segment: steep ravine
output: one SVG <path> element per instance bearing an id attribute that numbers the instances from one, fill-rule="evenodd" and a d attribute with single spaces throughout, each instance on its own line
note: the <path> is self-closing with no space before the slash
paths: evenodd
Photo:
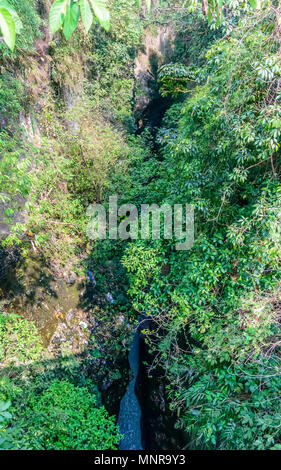
<path id="1" fill-rule="evenodd" d="M 41 335 L 43 344 L 51 358 L 68 354 L 83 356 L 87 351 L 93 331 L 97 332 L 103 328 L 91 310 L 95 307 L 90 284 L 85 275 L 78 275 L 67 269 L 63 271 L 54 265 L 46 266 L 38 253 L 30 251 L 25 260 L 15 257 L 12 261 L 5 255 L 3 262 L 6 268 L 1 270 L 0 291 L 2 298 L 0 305 L 3 312 L 14 312 L 34 321 Z M 165 383 L 160 370 L 154 371 L 152 379 L 148 374 L 146 363 L 152 360 L 140 329 L 144 328 L 143 321 L 133 334 L 127 363 L 125 347 L 118 361 L 112 360 L 112 372 L 105 369 L 111 366 L 110 354 L 103 358 L 94 360 L 91 375 L 97 380 L 102 396 L 102 401 L 110 413 L 117 415 L 120 431 L 124 436 L 119 446 L 119 450 L 140 449 L 175 449 L 181 447 L 179 435 L 174 430 L 175 419 L 169 411 L 165 393 Z M 161 120 L 169 103 L 159 96 L 157 85 L 157 71 L 159 66 L 169 59 L 172 49 L 173 32 L 169 29 L 159 27 L 154 35 L 149 30 L 145 36 L 143 47 L 136 60 L 135 73 L 136 82 L 134 94 L 135 101 L 134 116 L 138 125 L 138 133 L 149 127 L 153 139 L 155 135 L 154 130 L 161 125 Z M 66 93 L 65 99 L 71 107 L 73 97 Z M 116 379 L 112 378 L 117 371 L 123 377 Z M 76 124 L 71 123 L 70 132 Z M 84 301 L 89 298 L 89 302 Z"/>
<path id="2" fill-rule="evenodd" d="M 129 360 L 131 378 L 126 392 L 121 401 L 118 422 L 121 432 L 124 436 L 119 445 L 119 450 L 132 450 L 137 449 L 161 450 L 181 449 L 184 445 L 182 433 L 175 429 L 175 418 L 170 411 L 165 394 L 165 382 L 162 371 L 158 369 L 151 373 L 146 365 L 152 362 L 153 358 L 150 354 L 142 330 L 148 329 L 153 322 L 149 319 L 144 317 L 140 320 L 133 337 L 128 358 Z M 138 133 L 142 133 L 145 128 L 149 129 L 156 151 L 157 147 L 154 141 L 157 128 L 161 125 L 164 114 L 170 104 L 169 100 L 164 98 L 159 94 L 157 80 L 157 73 L 160 66 L 171 59 L 173 48 L 173 30 L 168 27 L 159 26 L 154 34 L 147 31 L 143 43 L 143 49 L 135 60 L 135 107 L 134 112 L 135 118 L 138 123 Z"/>

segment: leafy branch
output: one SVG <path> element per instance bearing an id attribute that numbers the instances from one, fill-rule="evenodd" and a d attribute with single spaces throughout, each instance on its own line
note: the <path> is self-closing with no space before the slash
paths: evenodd
<path id="1" fill-rule="evenodd" d="M 81 15 L 82 22 L 86 32 L 88 32 L 92 24 L 95 17 L 101 25 L 106 31 L 109 31 L 110 25 L 110 13 L 106 6 L 106 0 L 56 0 L 51 6 L 49 14 L 49 21 L 51 32 L 54 34 L 62 27 L 65 38 L 68 39 L 77 27 L 80 15 Z"/>
<path id="2" fill-rule="evenodd" d="M 52 35 L 62 28 L 66 40 L 70 37 L 77 27 L 80 16 L 87 34 L 95 18 L 107 32 L 110 27 L 110 12 L 106 5 L 107 0 L 55 0 L 50 9 L 49 16 L 49 23 Z M 2 38 L 10 49 L 14 51 L 16 37 L 16 33 L 19 33 L 23 25 L 16 11 L 9 4 L 6 0 L 0 0 L 0 29 L 2 33 Z M 145 7 L 149 12 L 151 8 L 151 0 L 145 0 Z M 137 0 L 139 7 L 141 6 L 141 1 Z"/>
<path id="3" fill-rule="evenodd" d="M 0 27 L 3 38 L 4 41 L 11 50 L 13 50 L 15 45 L 16 33 L 20 32 L 22 28 L 22 23 L 19 17 L 16 12 L 9 4 L 6 0 L 0 0 Z"/>

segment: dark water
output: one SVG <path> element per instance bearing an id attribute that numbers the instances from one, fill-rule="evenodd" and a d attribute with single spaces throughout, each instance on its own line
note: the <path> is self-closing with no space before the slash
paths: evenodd
<path id="1" fill-rule="evenodd" d="M 135 392 L 136 382 L 138 376 L 140 361 L 140 355 L 139 340 L 140 332 L 138 327 L 133 337 L 133 338 L 128 358 L 131 371 L 131 378 L 127 389 L 121 401 L 118 422 L 120 433 L 124 436 L 119 445 L 119 450 L 142 450 L 142 438 L 141 421 L 142 411 L 137 397 Z"/>
<path id="2" fill-rule="evenodd" d="M 149 328 L 150 320 L 143 320 L 140 324 L 134 336 L 129 355 L 129 362 L 131 370 L 131 379 L 127 389 L 121 401 L 118 422 L 121 432 L 125 437 L 120 443 L 119 450 L 178 450 L 182 449 L 186 446 L 187 436 L 175 427 L 176 423 L 176 416 L 172 414 L 169 408 L 165 389 L 166 383 L 163 370 L 159 367 L 151 371 L 147 364 L 153 363 L 153 357 L 150 353 L 144 337 L 139 331 Z"/>

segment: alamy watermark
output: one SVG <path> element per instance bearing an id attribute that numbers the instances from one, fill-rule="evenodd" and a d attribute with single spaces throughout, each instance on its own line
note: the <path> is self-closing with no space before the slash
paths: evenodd
<path id="1" fill-rule="evenodd" d="M 142 204 L 140 208 L 140 213 L 135 205 L 129 203 L 121 205 L 118 209 L 118 196 L 110 196 L 109 201 L 108 214 L 103 204 L 93 204 L 88 207 L 87 211 L 87 215 L 90 219 L 86 230 L 89 238 L 102 240 L 107 238 L 115 240 L 119 238 L 123 240 L 134 239 L 159 239 L 161 238 L 178 240 L 175 244 L 176 250 L 187 250 L 192 247 L 194 240 L 194 215 L 193 206 L 188 204 L 176 204 L 172 205 L 168 204 L 164 204 L 160 206 L 156 204 Z"/>
<path id="2" fill-rule="evenodd" d="M 92 240 L 98 239 L 103 240 L 107 238 L 114 240 L 120 239 L 125 240 L 131 239 L 135 240 L 139 238 L 146 240 L 150 238 L 154 240 L 158 240 L 163 237 L 166 240 L 176 239 L 175 246 L 177 250 L 188 250 L 192 247 L 194 240 L 194 217 L 193 206 L 189 204 L 162 204 L 162 206 L 155 204 L 141 204 L 140 213 L 134 204 L 122 204 L 118 209 L 118 200 L 117 196 L 109 196 L 108 212 L 102 204 L 91 204 L 87 210 L 87 215 L 90 219 L 86 229 L 88 237 Z"/>

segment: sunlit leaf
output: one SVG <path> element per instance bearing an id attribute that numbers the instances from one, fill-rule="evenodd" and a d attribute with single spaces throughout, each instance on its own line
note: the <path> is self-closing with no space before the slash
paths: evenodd
<path id="1" fill-rule="evenodd" d="M 13 50 L 15 45 L 15 22 L 13 17 L 11 13 L 5 8 L 0 8 L 0 28 L 5 42 L 11 50 Z"/>
<path id="2" fill-rule="evenodd" d="M 93 16 L 88 0 L 80 0 L 80 8 L 82 21 L 86 32 L 88 32 L 92 24 L 93 20 Z"/>
<path id="3" fill-rule="evenodd" d="M 258 5 L 258 4 L 257 0 L 249 0 L 250 6 L 254 9 L 256 9 Z"/>
<path id="4" fill-rule="evenodd" d="M 71 2 L 70 6 L 69 3 L 67 6 L 66 13 L 63 25 L 63 32 L 66 39 L 70 39 L 69 38 L 76 28 L 78 23 L 79 17 L 79 7 L 77 3 L 75 2 Z"/>
<path id="5" fill-rule="evenodd" d="M 90 0 L 96 17 L 99 22 L 103 27 L 106 31 L 109 31 L 110 25 L 110 15 L 109 11 L 106 7 L 106 1 L 104 0 Z"/>
<path id="6" fill-rule="evenodd" d="M 63 24 L 66 12 L 67 0 L 56 0 L 53 4 L 50 9 L 49 16 L 49 21 L 50 27 L 52 34 L 53 34 L 60 29 Z"/>
<path id="7" fill-rule="evenodd" d="M 22 22 L 17 13 L 6 0 L 0 0 L 0 8 L 3 7 L 9 11 L 13 17 L 15 23 L 15 27 L 16 33 L 19 33 L 23 27 L 23 26 Z"/>

